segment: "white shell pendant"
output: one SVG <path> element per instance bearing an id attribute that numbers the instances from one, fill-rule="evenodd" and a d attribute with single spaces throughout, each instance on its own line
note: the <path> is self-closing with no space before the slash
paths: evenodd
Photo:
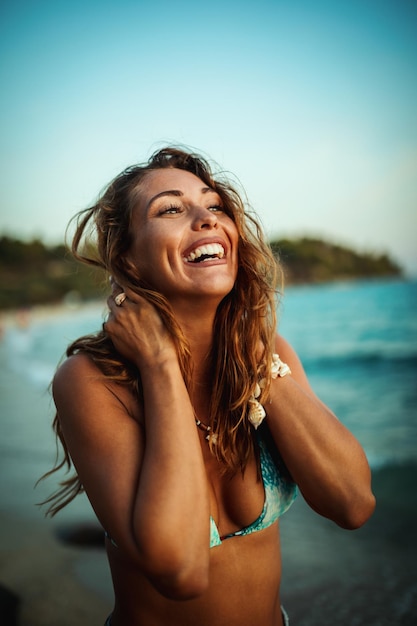
<path id="1" fill-rule="evenodd" d="M 266 416 L 266 412 L 264 408 L 257 399 L 261 393 L 261 389 L 264 389 L 267 381 L 264 377 L 256 384 L 254 392 L 249 401 L 249 408 L 248 419 L 256 430 Z M 282 377 L 292 373 L 288 365 L 281 361 L 278 354 L 272 354 L 271 375 L 272 379 L 276 379 L 278 377 Z"/>
<path id="2" fill-rule="evenodd" d="M 264 408 L 254 397 L 249 400 L 250 405 L 248 418 L 252 425 L 257 429 L 264 419 L 266 415 L 266 413 Z"/>
<path id="3" fill-rule="evenodd" d="M 278 377 L 283 377 L 289 374 L 291 374 L 291 370 L 289 366 L 280 359 L 278 354 L 272 354 L 273 361 L 271 365 L 271 375 L 274 380 Z"/>
<path id="4" fill-rule="evenodd" d="M 217 433 L 208 433 L 205 438 L 208 442 L 213 444 L 214 445 L 218 444 L 217 443 L 218 436 Z"/>

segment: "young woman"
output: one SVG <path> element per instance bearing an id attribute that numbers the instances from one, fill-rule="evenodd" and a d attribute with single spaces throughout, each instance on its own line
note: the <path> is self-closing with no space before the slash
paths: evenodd
<path id="1" fill-rule="evenodd" d="M 83 261 L 101 266 L 112 278 L 112 295 L 108 298 L 109 315 L 100 333 L 74 341 L 54 378 L 53 391 L 57 412 L 55 427 L 63 445 L 67 464 L 74 464 L 77 474 L 53 497 L 50 511 L 53 515 L 84 488 L 106 535 L 106 544 L 115 592 L 115 608 L 106 623 L 115 626 L 280 626 L 289 622 L 280 602 L 280 556 L 279 517 L 291 504 L 298 488 L 314 510 L 345 528 L 357 528 L 367 520 L 374 508 L 368 463 L 359 443 L 313 393 L 296 353 L 282 337 L 276 335 L 276 261 L 265 243 L 260 228 L 230 184 L 212 173 L 205 159 L 182 150 L 167 148 L 156 153 L 145 166 L 130 167 L 113 181 L 95 206 L 80 214 L 72 252 Z M 96 246 L 83 245 L 92 225 Z"/>

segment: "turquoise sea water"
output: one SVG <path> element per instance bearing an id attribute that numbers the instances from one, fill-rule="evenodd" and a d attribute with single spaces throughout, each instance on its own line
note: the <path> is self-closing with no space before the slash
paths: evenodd
<path id="1" fill-rule="evenodd" d="M 282 306 L 280 330 L 290 341 L 299 353 L 314 390 L 360 440 L 373 467 L 407 461 L 417 461 L 417 282 L 373 282 L 341 283 L 323 286 L 288 289 Z"/>
<path id="2" fill-rule="evenodd" d="M 304 365 L 314 390 L 360 440 L 374 468 L 417 461 L 417 282 L 388 281 L 384 282 L 358 282 L 287 288 L 280 313 L 280 331 L 295 347 Z M 54 459 L 55 450 L 51 427 L 53 413 L 48 386 L 56 366 L 69 342 L 81 335 L 101 327 L 105 308 L 102 304 L 65 310 L 44 316 L 34 315 L 26 328 L 12 322 L 6 327 L 0 346 L 0 422 L 2 435 L 0 439 L 0 463 L 2 467 L 2 479 L 0 487 L 0 508 L 21 509 L 26 498 L 34 502 L 52 489 L 42 485 L 35 496 L 32 486 L 37 477 L 49 468 Z"/>

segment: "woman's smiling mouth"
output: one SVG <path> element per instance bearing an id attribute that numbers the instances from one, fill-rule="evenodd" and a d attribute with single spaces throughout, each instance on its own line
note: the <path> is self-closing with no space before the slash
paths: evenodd
<path id="1" fill-rule="evenodd" d="M 182 257 L 186 263 L 202 263 L 207 261 L 220 260 L 224 258 L 225 252 L 224 248 L 221 244 L 217 243 L 211 243 L 203 245 L 197 247 L 193 250 L 185 257 Z"/>

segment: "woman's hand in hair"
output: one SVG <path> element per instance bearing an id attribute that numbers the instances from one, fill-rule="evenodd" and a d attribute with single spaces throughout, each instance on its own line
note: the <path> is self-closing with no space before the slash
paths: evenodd
<path id="1" fill-rule="evenodd" d="M 172 359 L 177 360 L 177 354 L 174 342 L 161 317 L 154 306 L 145 299 L 129 289 L 124 289 L 115 282 L 111 280 L 112 292 L 107 301 L 110 312 L 104 326 L 106 332 L 121 355 L 134 363 L 141 369 L 149 363 L 162 363 Z M 124 292 L 127 296 L 119 306 L 116 302 L 117 296 Z"/>

